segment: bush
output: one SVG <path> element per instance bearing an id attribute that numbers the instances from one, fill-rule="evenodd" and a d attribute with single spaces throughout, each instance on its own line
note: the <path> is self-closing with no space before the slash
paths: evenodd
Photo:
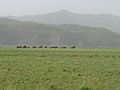
<path id="1" fill-rule="evenodd" d="M 79 90 L 93 90 L 87 87 L 83 87 Z"/>

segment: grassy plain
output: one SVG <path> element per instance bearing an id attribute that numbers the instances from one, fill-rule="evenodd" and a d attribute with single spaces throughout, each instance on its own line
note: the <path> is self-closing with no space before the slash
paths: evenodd
<path id="1" fill-rule="evenodd" d="M 39 48 L 33 49 L 27 49 L 7 48 L 0 48 L 0 90 L 120 90 L 120 49 L 93 49 L 88 48 L 66 49 L 37 49 Z M 82 88 L 85 87 L 86 89 Z"/>

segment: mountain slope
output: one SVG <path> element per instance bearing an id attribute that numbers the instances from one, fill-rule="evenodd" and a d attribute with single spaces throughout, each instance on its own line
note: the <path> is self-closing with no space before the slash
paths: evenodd
<path id="1" fill-rule="evenodd" d="M 27 16 L 17 17 L 12 16 L 8 16 L 7 18 L 19 20 L 24 21 L 32 21 L 40 23 L 51 24 L 76 24 L 85 25 L 94 26 L 107 28 L 113 31 L 114 32 L 120 32 L 120 17 L 108 14 L 91 15 L 82 14 L 79 14 L 73 13 L 65 10 L 61 10 L 56 12 L 40 15 L 36 15 L 30 16 L 32 15 Z"/>
<path id="2" fill-rule="evenodd" d="M 3 46 L 3 45 L 5 46 L 22 45 L 26 44 L 27 45 L 36 45 L 41 46 L 39 45 L 50 46 L 54 45 L 61 46 L 69 46 L 86 47 L 93 47 L 112 48 L 116 48 L 120 47 L 120 36 L 107 29 L 85 26 L 71 24 L 69 25 L 65 24 L 61 25 L 56 25 L 42 24 L 31 22 L 21 22 L 16 20 L 12 20 L 3 18 L 0 18 L 0 45 Z"/>

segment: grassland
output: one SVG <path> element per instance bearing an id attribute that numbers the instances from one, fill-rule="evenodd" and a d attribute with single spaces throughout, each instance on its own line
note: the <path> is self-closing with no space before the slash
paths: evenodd
<path id="1" fill-rule="evenodd" d="M 83 87 L 87 87 L 90 89 L 85 89 L 83 90 L 87 90 L 91 89 L 92 90 L 120 90 L 120 49 L 81 49 L 31 49 L 27 49 L 7 48 L 0 48 L 0 90 L 82 90 Z"/>

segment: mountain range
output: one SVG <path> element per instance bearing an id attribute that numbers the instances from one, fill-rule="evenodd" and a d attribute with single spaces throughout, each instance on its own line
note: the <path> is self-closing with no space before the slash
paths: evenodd
<path id="1" fill-rule="evenodd" d="M 24 22 L 20 20 L 21 21 L 17 20 L 9 19 L 1 17 L 0 20 L 0 46 L 9 46 L 26 45 L 31 45 L 31 46 L 35 45 L 39 46 L 43 45 L 44 46 L 69 46 L 86 47 L 103 48 L 120 48 L 120 35 L 108 29 L 104 28 L 90 26 L 71 24 L 41 24 L 37 22 L 24 21 Z M 61 11 L 64 13 L 67 13 L 65 12 Z M 65 20 L 64 20 L 64 21 L 68 22 Z M 56 22 L 58 22 L 57 20 Z M 60 21 L 60 18 L 59 19 Z"/>
<path id="2" fill-rule="evenodd" d="M 101 27 L 109 29 L 114 32 L 120 32 L 120 17 L 118 16 L 113 15 L 109 14 L 100 14 L 96 15 L 84 14 L 75 13 L 65 10 L 62 10 L 58 11 L 46 14 L 38 15 L 28 15 L 19 17 L 11 16 L 5 16 L 5 18 L 13 19 L 23 21 L 30 21 L 39 23 L 50 24 L 72 24 L 85 25 L 90 26 Z"/>

